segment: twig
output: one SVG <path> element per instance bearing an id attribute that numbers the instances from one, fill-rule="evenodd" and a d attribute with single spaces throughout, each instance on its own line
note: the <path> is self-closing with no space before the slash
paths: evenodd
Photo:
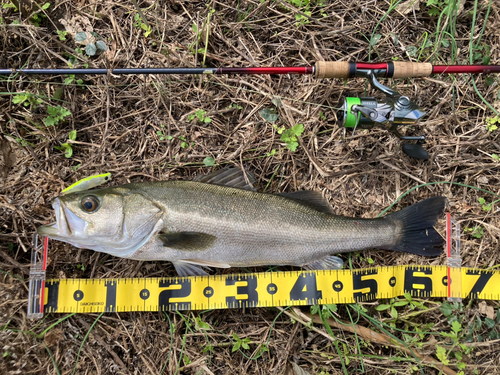
<path id="1" fill-rule="evenodd" d="M 329 325 L 344 331 L 348 331 L 356 334 L 369 341 L 382 345 L 390 346 L 402 351 L 411 356 L 414 356 L 418 358 L 423 362 L 434 365 L 443 373 L 447 375 L 456 375 L 456 372 L 430 356 L 423 355 L 415 351 L 400 345 L 394 343 L 390 337 L 382 333 L 379 333 L 368 328 L 356 324 L 346 323 L 340 323 L 333 319 L 327 317 L 327 321 Z M 294 312 L 301 316 L 305 320 L 313 321 L 315 323 L 324 324 L 319 316 L 312 316 L 308 313 L 302 313 L 299 309 L 294 309 Z"/>
<path id="2" fill-rule="evenodd" d="M 327 172 L 319 165 L 317 160 L 309 151 L 301 138 L 302 137 L 297 137 L 299 143 L 303 149 L 310 161 L 322 177 L 327 177 L 331 176 L 332 173 Z"/>
<path id="3" fill-rule="evenodd" d="M 280 307 L 276 307 L 283 312 L 291 318 L 296 321 L 297 321 L 305 326 L 311 327 L 310 328 L 310 329 L 326 338 L 331 341 L 339 341 L 338 338 L 334 338 L 329 335 L 325 332 L 307 323 L 311 323 L 311 319 L 306 316 L 299 310 L 295 308 L 294 307 L 294 312 L 297 314 L 292 314 L 291 312 Z"/>
<path id="4" fill-rule="evenodd" d="M 410 178 L 411 178 L 418 182 L 422 184 L 426 184 L 427 183 L 418 178 L 414 176 L 409 173 L 404 171 L 397 167 L 383 160 L 379 160 L 381 163 L 403 174 Z"/>
<path id="5" fill-rule="evenodd" d="M 127 367 L 120 358 L 117 354 L 101 337 L 97 332 L 93 332 L 93 337 L 98 341 L 102 348 L 103 347 L 104 347 L 122 369 L 122 371 L 127 372 Z M 78 319 L 80 323 L 87 331 L 90 329 L 90 325 L 84 320 L 82 318 L 78 318 Z"/>

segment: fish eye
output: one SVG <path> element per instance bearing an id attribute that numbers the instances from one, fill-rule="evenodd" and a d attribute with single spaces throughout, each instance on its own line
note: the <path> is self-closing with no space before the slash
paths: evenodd
<path id="1" fill-rule="evenodd" d="M 90 195 L 83 198 L 82 197 L 81 203 L 83 210 L 84 210 L 89 213 L 95 212 L 99 207 L 99 200 L 94 196 Z"/>

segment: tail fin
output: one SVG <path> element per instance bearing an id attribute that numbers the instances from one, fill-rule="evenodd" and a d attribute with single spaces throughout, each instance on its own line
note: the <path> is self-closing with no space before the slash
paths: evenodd
<path id="1" fill-rule="evenodd" d="M 385 218 L 393 220 L 402 224 L 399 240 L 395 246 L 388 248 L 391 250 L 405 252 L 427 256 L 436 256 L 442 254 L 444 240 L 438 232 L 433 227 L 443 212 L 447 202 L 445 197 L 438 196 L 421 201 L 402 210 L 386 216 Z"/>

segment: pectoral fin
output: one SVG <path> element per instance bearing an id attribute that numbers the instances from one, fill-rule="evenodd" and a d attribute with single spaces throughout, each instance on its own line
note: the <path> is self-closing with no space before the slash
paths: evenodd
<path id="1" fill-rule="evenodd" d="M 198 232 L 175 232 L 171 233 L 160 233 L 157 238 L 162 241 L 164 246 L 170 248 L 178 250 L 191 251 L 199 251 L 206 250 L 214 244 L 216 237 L 212 235 L 204 233 Z"/>
<path id="2" fill-rule="evenodd" d="M 334 256 L 328 256 L 326 257 L 301 266 L 304 268 L 310 270 L 334 270 L 341 269 L 343 265 L 343 261 L 341 258 Z"/>

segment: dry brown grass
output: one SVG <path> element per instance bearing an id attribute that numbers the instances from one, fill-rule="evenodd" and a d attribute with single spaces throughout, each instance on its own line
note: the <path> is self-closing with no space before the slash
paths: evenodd
<path id="1" fill-rule="evenodd" d="M 403 154 L 398 139 L 382 130 L 357 131 L 353 138 L 335 125 L 335 111 L 342 94 L 362 95 L 366 87 L 365 80 L 315 80 L 309 76 L 135 76 L 83 77 L 85 86 L 64 85 L 64 77 L 24 76 L 0 81 L 0 129 L 11 156 L 3 156 L 0 203 L 0 315 L 1 373 L 46 374 L 93 373 L 274 374 L 292 373 L 288 364 L 295 362 L 312 374 L 343 373 L 336 344 L 348 359 L 347 372 L 412 373 L 416 361 L 407 352 L 336 329 L 334 342 L 321 324 L 309 327 L 273 308 L 200 312 L 104 314 L 96 323 L 80 351 L 81 342 L 98 316 L 92 315 L 72 316 L 51 328 L 63 315 L 48 315 L 42 322 L 26 320 L 26 310 L 31 234 L 53 216 L 49 201 L 69 184 L 94 173 L 112 172 L 115 185 L 133 181 L 187 179 L 209 170 L 201 163 L 207 155 L 215 158 L 217 165 L 245 164 L 254 172 L 261 189 L 269 183 L 268 192 L 320 189 L 339 215 L 374 217 L 405 192 L 423 182 L 451 181 L 473 186 L 499 194 L 499 165 L 490 154 L 500 154 L 500 130 L 488 132 L 484 120 L 493 114 L 471 86 L 474 78 L 481 96 L 498 109 L 498 80 L 490 87 L 483 76 L 438 77 L 389 82 L 401 92 L 416 100 L 428 114 L 420 125 L 407 134 L 428 134 L 429 161 L 418 161 Z M 424 1 L 414 13 L 389 12 L 389 3 L 368 1 L 336 1 L 323 6 L 314 6 L 310 23 L 296 27 L 296 9 L 283 0 L 211 2 L 215 12 L 210 19 L 206 66 L 307 66 L 318 60 L 380 61 L 410 59 L 403 47 L 422 45 L 424 34 L 433 35 L 437 29 L 437 17 L 429 17 Z M 187 47 L 195 41 L 192 24 L 203 26 L 209 11 L 203 2 L 168 1 L 138 2 L 153 31 L 147 38 L 134 24 L 135 2 L 66 1 L 52 3 L 38 28 L 27 19 L 36 9 L 29 0 L 19 2 L 31 9 L 1 9 L 0 67 L 66 67 L 69 56 L 78 56 L 77 66 L 88 63 L 90 67 L 200 67 L 204 55 L 193 55 Z M 466 227 L 482 226 L 485 234 L 479 239 L 466 232 L 463 236 L 463 265 L 481 268 L 500 265 L 499 246 L 500 220 L 498 204 L 486 213 L 477 201 L 481 196 L 491 203 L 495 196 L 455 184 L 424 186 L 404 197 L 400 208 L 437 194 L 449 197 L 451 213 Z M 47 276 L 68 278 L 172 276 L 176 273 L 169 263 L 124 260 L 52 241 Z M 414 344 L 400 331 L 388 329 L 411 349 L 435 357 L 437 341 L 444 346 L 448 341 L 439 333 L 450 332 L 450 324 L 438 308 L 415 316 L 398 319 L 396 327 L 408 330 L 434 323 L 423 339 L 413 333 Z M 500 343 L 487 337 L 489 331 L 484 325 L 473 333 L 472 352 L 464 358 L 467 373 L 500 374 Z M 75 52 L 74 37 L 59 41 L 56 30 L 65 30 L 60 20 L 71 22 L 73 17 L 83 26 L 85 20 L 105 39 L 111 50 L 91 60 Z M 264 121 L 258 111 L 272 106 L 272 98 L 281 98 L 279 126 L 305 125 L 305 131 L 297 152 L 288 152 L 272 125 Z M 369 251 L 352 259 L 354 268 L 367 267 L 369 257 L 376 265 L 441 264 L 445 261 L 385 251 Z M 473 2 L 466 3 L 455 24 L 459 63 L 468 64 Z M 500 6 L 493 0 L 482 43 L 490 49 L 491 63 L 500 63 Z M 67 121 L 52 127 L 43 126 L 47 105 L 60 104 L 72 112 Z M 466 301 L 464 310 L 456 314 L 463 324 L 485 317 L 477 301 Z M 372 322 L 341 305 L 337 316 L 348 322 L 351 318 L 363 327 L 378 331 Z M 35 108 L 13 103 L 14 92 L 38 94 L 43 102 Z M 432 48 L 425 49 L 420 60 L 450 63 L 450 49 L 442 47 L 431 57 Z M 70 160 L 53 147 L 66 142 L 70 130 L 78 131 Z M 232 353 L 232 333 L 251 340 L 250 350 Z M 390 317 L 372 302 L 363 304 L 369 316 L 381 321 Z M 480 1 L 474 35 L 479 36 L 489 2 Z M 202 108 L 213 121 L 208 125 L 188 120 L 188 115 Z M 369 37 L 377 25 L 381 39 L 369 54 Z M 193 327 L 197 316 L 213 328 L 205 333 Z M 258 344 L 267 342 L 269 350 L 255 360 Z M 431 366 L 424 365 L 424 373 L 440 373 Z M 62 88 L 62 103 L 51 99 Z M 442 301 L 423 301 L 430 307 L 439 306 Z M 486 304 L 498 311 L 499 303 L 491 301 Z M 159 131 L 174 138 L 160 140 Z M 265 156 L 273 149 L 280 150 L 275 156 Z M 410 312 L 409 308 L 400 308 L 400 316 Z M 183 149 L 181 136 L 191 145 Z M 18 19 L 20 26 L 6 26 Z M 44 338 L 33 336 L 48 330 Z M 399 38 L 395 44 L 390 32 Z"/>

